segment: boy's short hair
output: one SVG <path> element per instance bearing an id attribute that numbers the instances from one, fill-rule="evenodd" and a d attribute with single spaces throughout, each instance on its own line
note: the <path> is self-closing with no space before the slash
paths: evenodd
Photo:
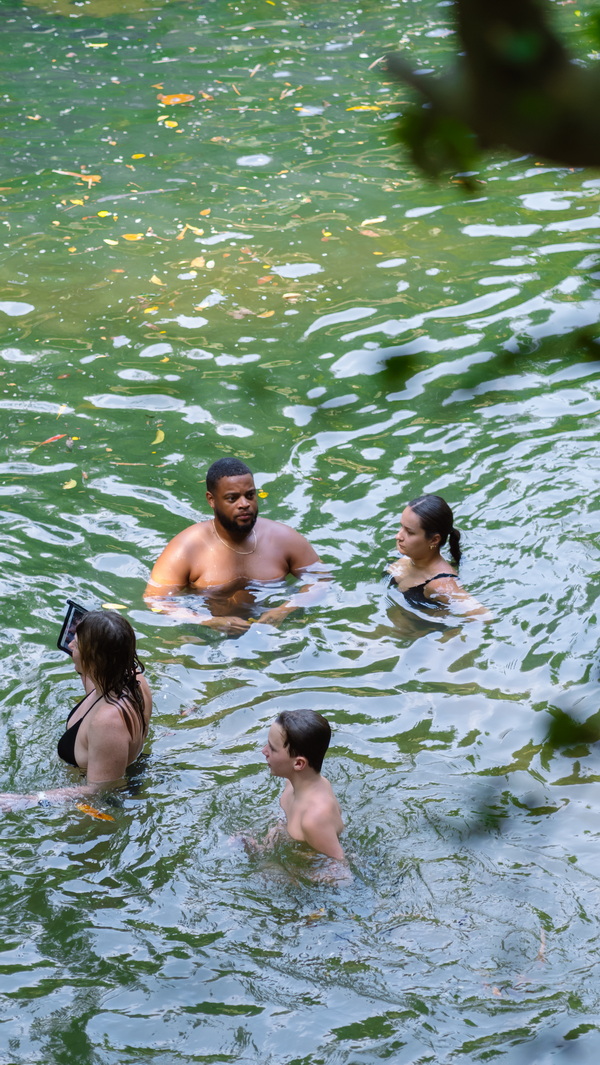
<path id="1" fill-rule="evenodd" d="M 325 754 L 330 743 L 331 735 L 331 728 L 328 721 L 320 714 L 311 709 L 281 710 L 274 722 L 281 727 L 284 737 L 284 745 L 292 757 L 303 756 L 314 771 L 320 772 Z"/>
<path id="2" fill-rule="evenodd" d="M 213 493 L 218 482 L 224 477 L 243 476 L 248 475 L 252 476 L 252 472 L 246 464 L 239 459 L 232 457 L 224 457 L 215 461 L 209 468 L 206 475 L 206 483 L 207 491 Z"/>

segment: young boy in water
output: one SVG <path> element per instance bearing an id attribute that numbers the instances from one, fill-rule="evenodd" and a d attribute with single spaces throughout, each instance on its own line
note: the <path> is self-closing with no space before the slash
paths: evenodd
<path id="1" fill-rule="evenodd" d="M 340 808 L 329 782 L 320 772 L 324 756 L 330 742 L 331 730 L 329 723 L 323 716 L 308 709 L 281 712 L 270 727 L 267 742 L 262 751 L 273 775 L 284 778 L 287 782 L 280 799 L 280 804 L 286 816 L 288 834 L 295 840 L 306 842 L 317 851 L 337 860 L 344 860 L 344 853 L 338 838 L 344 827 Z"/>

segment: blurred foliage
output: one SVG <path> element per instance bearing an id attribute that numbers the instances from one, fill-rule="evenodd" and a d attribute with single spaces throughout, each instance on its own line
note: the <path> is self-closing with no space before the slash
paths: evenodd
<path id="1" fill-rule="evenodd" d="M 576 61 L 559 35 L 550 25 L 550 6 L 542 0 L 455 0 L 454 17 L 460 43 L 456 63 L 439 75 L 422 74 L 412 69 L 399 52 L 388 56 L 388 69 L 400 80 L 412 86 L 421 95 L 421 104 L 410 109 L 401 121 L 400 136 L 418 166 L 432 177 L 448 167 L 458 170 L 471 170 L 476 152 L 493 148 L 507 148 L 571 167 L 600 166 L 600 69 L 594 61 L 587 67 Z M 594 47 L 600 43 L 600 13 L 595 13 L 586 23 L 586 38 Z"/>

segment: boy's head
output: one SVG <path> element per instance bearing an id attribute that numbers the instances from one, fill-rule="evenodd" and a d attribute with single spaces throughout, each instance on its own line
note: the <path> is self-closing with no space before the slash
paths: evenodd
<path id="1" fill-rule="evenodd" d="M 291 711 L 282 711 L 276 718 L 269 735 L 269 740 L 264 750 L 268 761 L 276 775 L 286 775 L 277 771 L 278 765 L 277 756 L 285 753 L 288 763 L 296 759 L 303 759 L 308 766 L 317 773 L 321 770 L 323 760 L 331 739 L 331 729 L 329 723 L 321 714 L 309 709 L 300 709 Z M 283 746 L 283 751 L 279 746 L 279 739 Z M 270 758 L 275 755 L 272 765 Z"/>

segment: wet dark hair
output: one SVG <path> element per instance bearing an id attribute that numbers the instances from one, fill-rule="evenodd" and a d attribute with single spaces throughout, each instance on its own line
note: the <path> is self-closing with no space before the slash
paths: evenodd
<path id="1" fill-rule="evenodd" d="M 105 610 L 88 611 L 78 625 L 76 632 L 83 673 L 93 676 L 103 697 L 120 709 L 130 735 L 134 735 L 133 713 L 137 715 L 143 733 L 146 727 L 143 695 L 136 674 L 144 670 L 137 657 L 135 632 L 129 622 L 115 611 Z"/>
<path id="2" fill-rule="evenodd" d="M 231 457 L 225 457 L 215 461 L 208 470 L 206 476 L 206 485 L 207 491 L 213 493 L 216 486 L 223 477 L 235 477 L 248 475 L 253 476 L 251 471 L 247 465 L 237 458 Z"/>
<path id="3" fill-rule="evenodd" d="M 310 709 L 299 709 L 297 710 L 280 712 L 275 721 L 282 729 L 284 736 L 284 745 L 292 757 L 303 756 L 314 771 L 320 772 L 325 754 L 328 748 L 331 737 L 331 728 L 328 721 L 320 714 Z"/>
<path id="4" fill-rule="evenodd" d="M 417 515 L 425 535 L 429 538 L 433 537 L 436 533 L 440 535 L 440 548 L 448 541 L 451 554 L 456 563 L 460 562 L 461 555 L 460 540 L 460 533 L 453 525 L 453 513 L 450 507 L 442 497 L 434 494 L 425 494 L 407 503 L 408 507 Z"/>

